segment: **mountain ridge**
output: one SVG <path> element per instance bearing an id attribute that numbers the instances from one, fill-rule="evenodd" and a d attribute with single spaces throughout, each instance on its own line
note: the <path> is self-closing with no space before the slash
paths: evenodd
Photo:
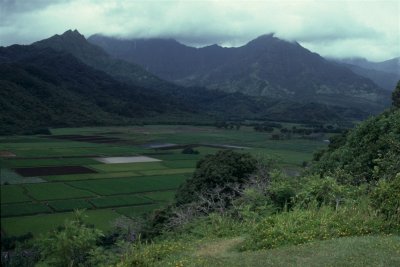
<path id="1" fill-rule="evenodd" d="M 69 30 L 60 35 L 56 34 L 51 37 L 32 43 L 34 44 L 31 45 L 44 48 L 49 46 L 57 51 L 62 51 L 70 53 L 79 59 L 84 63 L 92 67 L 103 71 L 115 77 L 119 80 L 125 82 L 129 82 L 139 86 L 150 87 L 154 85 L 162 85 L 164 82 L 154 75 L 146 71 L 141 67 L 135 64 L 126 62 L 122 60 L 112 58 L 99 46 L 87 42 L 86 38 L 76 30 Z"/>
<path id="2" fill-rule="evenodd" d="M 202 86 L 212 89 L 222 90 L 228 92 L 241 92 L 245 94 L 256 96 L 265 96 L 282 99 L 296 99 L 296 101 L 317 102 L 332 105 L 352 106 L 352 100 L 361 108 L 368 108 L 377 112 L 389 104 L 390 96 L 370 80 L 356 74 L 350 70 L 338 64 L 327 61 L 316 53 L 311 52 L 295 42 L 289 42 L 276 38 L 272 33 L 257 38 L 240 47 L 234 48 L 226 48 L 218 46 L 208 46 L 201 48 L 194 48 L 180 44 L 175 40 L 172 47 L 164 45 L 165 40 L 159 39 L 141 39 L 123 40 L 97 35 L 89 36 L 88 41 L 103 47 L 105 51 L 117 58 L 123 58 L 128 61 L 136 63 L 162 78 L 175 83 L 186 86 Z"/>
<path id="3" fill-rule="evenodd" d="M 119 71 L 104 70 L 104 65 L 114 62 L 119 66 L 128 66 L 128 70 L 121 74 L 128 74 L 137 68 L 130 63 L 111 58 L 101 48 L 88 44 L 86 39 L 75 30 L 40 41 L 30 45 L 14 45 L 7 47 L 0 47 L 0 111 L 0 133 L 15 133 L 42 127 L 115 125 L 143 123 L 147 121 L 153 123 L 181 123 L 205 121 L 209 124 L 216 121 L 269 120 L 307 122 L 334 122 L 358 120 L 371 114 L 371 110 L 364 110 L 357 107 L 343 107 L 314 102 L 296 101 L 292 99 L 251 96 L 237 92 L 229 93 L 218 90 L 207 90 L 202 87 L 182 87 L 155 77 L 153 81 L 143 85 L 134 77 L 129 80 L 121 76 Z M 214 45 L 205 48 L 207 53 L 220 55 L 212 62 L 207 62 L 203 67 L 209 64 L 219 64 L 223 57 L 219 51 L 229 51 L 229 49 Z M 96 55 L 100 57 L 100 64 L 96 65 Z M 139 74 L 148 72 L 139 67 Z M 176 45 L 172 40 L 171 44 Z"/>

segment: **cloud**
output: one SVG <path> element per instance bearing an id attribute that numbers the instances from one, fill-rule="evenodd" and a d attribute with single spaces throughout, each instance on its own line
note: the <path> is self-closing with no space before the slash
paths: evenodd
<path id="1" fill-rule="evenodd" d="M 274 32 L 278 37 L 290 40 L 295 40 L 309 49 L 325 56 L 337 57 L 352 56 L 363 56 L 373 60 L 383 60 L 400 55 L 400 2 L 396 1 L 324 0 L 270 0 L 266 1 L 212 0 L 205 1 L 193 0 L 182 1 L 126 0 L 56 0 L 17 1 L 1 0 L 0 25 L 0 45 L 9 45 L 15 43 L 29 43 L 69 29 L 77 29 L 87 36 L 97 33 L 125 38 L 171 37 L 190 45 L 202 46 L 216 43 L 225 46 L 239 46 L 262 34 Z"/>

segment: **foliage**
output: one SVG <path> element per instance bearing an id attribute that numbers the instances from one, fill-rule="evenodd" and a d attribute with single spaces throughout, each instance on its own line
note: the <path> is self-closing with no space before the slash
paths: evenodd
<path id="1" fill-rule="evenodd" d="M 317 176 L 313 176 L 311 177 L 306 177 L 309 179 L 304 179 L 305 181 L 304 185 L 302 185 L 302 189 L 296 196 L 296 204 L 305 207 L 305 208 L 316 203 L 320 206 L 323 205 L 332 206 L 338 208 L 340 203 L 342 202 L 345 194 L 345 187 L 337 182 L 337 180 L 331 177 L 327 177 L 321 178 Z"/>
<path id="2" fill-rule="evenodd" d="M 390 229 L 385 221 L 374 213 L 367 205 L 359 205 L 355 206 L 349 206 L 343 207 L 337 210 L 328 206 L 316 207 L 307 209 L 297 208 L 292 211 L 279 213 L 273 216 L 267 217 L 253 229 L 241 248 L 243 250 L 253 250 L 267 248 L 273 248 L 286 245 L 293 245 L 305 243 L 317 240 L 322 240 L 340 237 L 382 233 L 390 231 Z"/>
<path id="3" fill-rule="evenodd" d="M 268 188 L 268 193 L 271 203 L 279 210 L 283 210 L 292 207 L 294 198 L 297 190 L 296 185 L 292 179 L 284 175 L 280 174 L 272 180 L 270 185 Z"/>
<path id="4" fill-rule="evenodd" d="M 27 241 L 33 238 L 32 232 L 31 234 L 30 232 L 20 236 L 6 236 L 2 234 L 1 237 L 1 250 L 4 251 L 15 249 L 18 243 L 22 243 Z"/>
<path id="5" fill-rule="evenodd" d="M 394 179 L 390 181 L 384 179 L 380 180 L 371 195 L 372 203 L 375 208 L 387 218 L 392 221 L 397 223 L 397 227 L 400 227 L 400 173 L 398 173 Z"/>
<path id="6" fill-rule="evenodd" d="M 394 109 L 383 113 L 380 115 L 371 118 L 363 122 L 354 129 L 345 135 L 334 139 L 328 150 L 317 157 L 310 171 L 322 177 L 328 175 L 336 178 L 334 174 L 341 173 L 345 173 L 352 180 L 340 181 L 345 183 L 360 184 L 364 182 L 375 182 L 382 178 L 391 179 L 400 171 L 400 157 L 397 156 L 400 154 L 400 109 Z"/>
<path id="7" fill-rule="evenodd" d="M 242 220 L 249 222 L 255 222 L 266 216 L 274 214 L 277 210 L 276 205 L 270 204 L 271 200 L 269 196 L 261 191 L 254 188 L 246 188 L 243 192 L 243 194 L 233 202 L 233 207 L 231 211 L 232 216 L 237 219 Z"/>
<path id="8" fill-rule="evenodd" d="M 2 251 L 1 260 L 1 266 L 14 267 L 30 267 L 35 266 L 35 265 L 40 259 L 40 253 L 37 248 L 30 243 L 19 243 L 14 249 L 13 251 L 8 251 L 3 253 L 3 249 Z"/>
<path id="9" fill-rule="evenodd" d="M 90 254 L 94 252 L 97 246 L 97 242 L 102 235 L 101 231 L 87 226 L 83 223 L 83 215 L 81 211 L 76 211 L 73 219 L 65 222 L 64 228 L 58 231 L 51 233 L 40 240 L 39 245 L 43 261 L 53 266 L 89 266 L 88 263 L 90 259 Z"/>
<path id="10" fill-rule="evenodd" d="M 115 266 L 122 267 L 139 266 L 137 267 L 153 266 L 157 263 L 166 258 L 171 254 L 182 251 L 185 249 L 184 243 L 180 242 L 172 241 L 166 241 L 158 243 L 146 243 L 139 240 L 132 245 L 125 246 L 125 251 L 120 262 Z M 124 244 L 120 244 L 120 246 L 124 246 Z"/>
<path id="11" fill-rule="evenodd" d="M 211 190 L 219 186 L 223 187 L 228 184 L 240 184 L 244 183 L 250 174 L 255 171 L 256 165 L 256 160 L 249 154 L 243 153 L 239 153 L 229 150 L 222 150 L 213 155 L 208 155 L 199 161 L 195 172 L 192 178 L 188 179 L 183 186 L 180 187 L 176 195 L 177 205 L 181 205 L 186 203 L 190 203 L 198 200 L 198 194 Z M 226 190 L 231 190 L 227 188 Z"/>

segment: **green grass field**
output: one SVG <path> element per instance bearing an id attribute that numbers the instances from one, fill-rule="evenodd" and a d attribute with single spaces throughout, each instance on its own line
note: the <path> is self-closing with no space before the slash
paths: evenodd
<path id="1" fill-rule="evenodd" d="M 117 196 L 113 196 L 97 198 L 90 200 L 91 203 L 98 208 L 117 207 L 128 206 L 133 205 L 137 205 L 152 204 L 152 200 L 144 198 L 137 195 L 119 195 Z"/>
<path id="2" fill-rule="evenodd" d="M 167 169 L 167 168 L 163 163 L 157 162 L 149 162 L 147 163 L 123 163 L 109 164 L 105 164 L 89 165 L 89 167 L 95 170 L 102 172 L 111 172 L 118 171 L 116 172 L 125 171 L 135 171 L 148 170 L 152 170 Z"/>
<path id="3" fill-rule="evenodd" d="M 142 215 L 148 212 L 150 212 L 163 206 L 160 204 L 151 204 L 153 205 L 149 205 L 133 206 L 117 208 L 116 211 L 118 213 L 128 217 L 133 217 Z"/>
<path id="4" fill-rule="evenodd" d="M 175 196 L 175 191 L 162 191 L 158 192 L 153 192 L 142 194 L 142 196 L 155 201 L 165 202 L 169 202 L 173 200 Z"/>
<path id="5" fill-rule="evenodd" d="M 66 158 L 62 159 L 12 159 L 4 160 L 2 165 L 11 168 L 31 167 L 48 166 L 57 166 L 80 165 L 85 165 L 96 164 L 97 162 L 96 160 L 89 158 Z"/>
<path id="6" fill-rule="evenodd" d="M 147 176 L 159 175 L 178 174 L 188 174 L 193 173 L 195 169 L 193 168 L 181 168 L 179 169 L 169 169 L 155 170 L 151 170 L 139 171 L 140 174 Z"/>
<path id="7" fill-rule="evenodd" d="M 126 177 L 143 176 L 142 171 L 140 173 L 138 172 L 134 172 L 130 171 L 128 172 L 123 172 L 101 173 L 95 173 L 83 174 L 61 175 L 47 176 L 43 179 L 45 179 L 50 182 L 53 181 L 66 181 L 85 180 L 106 179 L 108 179 Z"/>
<path id="8" fill-rule="evenodd" d="M 76 209 L 88 209 L 92 208 L 92 206 L 87 200 L 79 199 L 65 199 L 61 200 L 49 201 L 48 203 L 55 211 L 60 212 L 68 211 L 72 211 Z"/>
<path id="9" fill-rule="evenodd" d="M 41 183 L 39 184 L 30 184 L 24 185 L 30 196 L 37 200 L 47 200 L 77 198 L 83 198 L 88 197 L 96 195 L 89 191 L 75 188 L 63 183 Z"/>
<path id="10" fill-rule="evenodd" d="M 0 159 L 1 203 L 1 230 L 8 235 L 16 235 L 28 232 L 39 234 L 55 228 L 71 215 L 71 211 L 78 208 L 88 208 L 89 221 L 102 229 L 110 229 L 110 222 L 123 214 L 130 217 L 140 215 L 158 208 L 173 200 L 176 189 L 194 172 L 197 161 L 206 155 L 214 153 L 221 149 L 207 145 L 231 145 L 248 147 L 237 151 L 250 153 L 260 158 L 274 159 L 281 167 L 297 170 L 303 162 L 311 159 L 313 152 L 326 146 L 322 140 L 306 140 L 295 137 L 290 140 L 271 141 L 271 134 L 256 132 L 250 127 L 243 127 L 239 130 L 229 130 L 206 126 L 151 125 L 147 126 L 115 127 L 93 127 L 52 129 L 52 135 L 97 135 L 120 138 L 125 143 L 94 143 L 36 136 L 0 136 L 0 150 L 14 153 L 16 157 Z M 88 167 L 99 173 L 54 175 L 39 177 L 22 177 L 13 172 L 12 168 L 25 167 L 68 166 L 67 165 Z M 162 160 L 160 162 L 105 164 L 92 159 L 96 157 L 129 156 L 144 155 Z M 156 143 L 197 144 L 194 148 L 200 154 L 182 154 L 182 149 L 160 150 L 148 148 L 147 144 L 158 144 Z"/>
<path id="11" fill-rule="evenodd" d="M 4 186 L 5 185 L 1 186 L 1 205 L 10 203 L 23 202 L 31 201 L 31 200 L 28 196 L 24 194 L 24 188 L 18 185 L 8 185 Z"/>
<path id="12" fill-rule="evenodd" d="M 100 195 L 110 195 L 125 194 L 166 190 L 175 189 L 187 178 L 183 175 L 166 175 L 164 176 L 155 176 L 135 177 L 121 178 L 98 180 L 77 181 L 67 183 L 75 188 L 80 188 L 84 190 L 89 190 L 94 193 Z"/>
<path id="13" fill-rule="evenodd" d="M 14 216 L 31 215 L 41 213 L 51 213 L 51 209 L 48 207 L 42 204 L 32 203 L 28 202 L 26 203 L 20 203 L 16 204 L 2 205 L 1 210 L 1 217 L 9 217 Z"/>

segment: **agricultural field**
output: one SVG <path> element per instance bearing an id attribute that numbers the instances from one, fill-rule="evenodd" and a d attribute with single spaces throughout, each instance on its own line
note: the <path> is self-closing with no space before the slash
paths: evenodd
<path id="1" fill-rule="evenodd" d="M 304 139 L 299 136 L 293 136 L 289 139 L 279 140 L 272 140 L 272 133 L 257 132 L 251 127 L 242 127 L 238 130 L 234 129 L 219 129 L 210 126 L 153 125 L 149 126 L 68 128 L 52 129 L 52 136 L 10 136 L 0 137 L 1 220 L 1 231 L 7 235 L 20 235 L 29 232 L 38 235 L 62 225 L 63 221 L 71 216 L 74 209 L 87 209 L 87 222 L 103 230 L 110 229 L 114 220 L 122 216 L 132 217 L 139 216 L 166 205 L 173 200 L 176 189 L 194 172 L 198 160 L 206 155 L 228 148 L 250 153 L 261 159 L 272 159 L 283 169 L 295 174 L 304 162 L 311 160 L 313 152 L 326 146 L 327 135 L 315 140 Z M 183 154 L 182 150 L 188 146 L 192 147 L 198 154 Z"/>

